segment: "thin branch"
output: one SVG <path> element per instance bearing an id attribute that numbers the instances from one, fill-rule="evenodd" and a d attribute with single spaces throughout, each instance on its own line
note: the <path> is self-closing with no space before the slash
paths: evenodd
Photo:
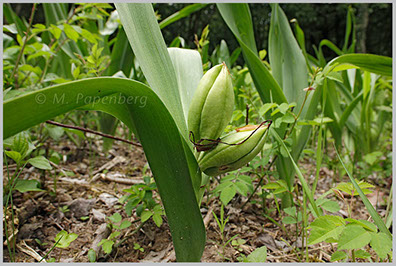
<path id="1" fill-rule="evenodd" d="M 110 135 L 96 131 L 89 129 L 81 127 L 71 125 L 67 125 L 56 122 L 55 121 L 47 120 L 46 123 L 61 127 L 73 129 L 89 133 L 97 135 L 111 139 L 121 141 L 138 147 L 142 147 L 143 146 L 139 143 L 137 143 Z"/>
<path id="2" fill-rule="evenodd" d="M 266 173 L 261 176 L 258 184 L 256 185 L 254 190 L 240 208 L 242 209 L 251 199 L 258 189 L 261 186 L 265 176 L 269 173 L 270 168 L 272 167 L 278 156 L 276 154 L 274 158 L 268 167 L 267 168 Z"/>
<path id="3" fill-rule="evenodd" d="M 21 48 L 20 54 L 19 52 L 15 65 L 15 67 L 11 75 L 11 79 L 12 78 L 16 77 L 16 82 L 17 80 L 17 70 L 22 56 L 28 40 L 28 35 L 29 35 L 33 20 L 34 15 L 36 10 L 37 3 L 34 3 L 32 9 L 31 15 L 29 20 L 29 24 L 26 31 L 25 39 Z"/>

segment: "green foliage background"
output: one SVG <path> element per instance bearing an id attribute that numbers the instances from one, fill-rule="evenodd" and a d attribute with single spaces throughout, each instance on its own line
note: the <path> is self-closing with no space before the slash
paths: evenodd
<path id="1" fill-rule="evenodd" d="M 305 34 L 307 51 L 310 54 L 314 54 L 313 44 L 318 44 L 323 39 L 328 39 L 338 46 L 343 47 L 347 10 L 350 5 L 354 9 L 357 26 L 357 52 L 369 53 L 388 56 L 392 56 L 392 5 L 388 3 L 352 4 L 299 4 L 284 4 L 280 5 L 289 19 L 296 18 Z M 208 6 L 197 12 L 166 27 L 162 32 L 167 45 L 171 43 L 175 36 L 179 35 L 185 39 L 187 47 L 195 48 L 194 39 L 194 34 L 200 35 L 204 27 L 210 22 L 210 52 L 222 39 L 226 40 L 231 52 L 238 47 L 238 43 L 217 10 L 214 4 L 209 4 Z M 256 4 L 249 4 L 252 15 L 256 41 L 259 50 L 268 48 L 268 35 L 270 23 L 270 14 L 271 10 L 268 4 Z M 161 20 L 188 5 L 179 3 L 175 4 L 155 4 L 155 9 L 161 17 Z M 28 18 L 31 10 L 31 4 L 12 4 L 13 9 L 22 17 Z M 35 19 L 35 23 L 44 23 L 44 13 L 39 11 L 43 6 L 39 6 Z M 336 55 L 329 49 L 325 47 L 324 54 L 328 60 Z"/>
<path id="2" fill-rule="evenodd" d="M 391 4 L 333 4 L 282 4 L 280 5 L 289 19 L 296 18 L 305 33 L 307 52 L 314 55 L 313 45 L 318 44 L 323 39 L 328 39 L 334 43 L 339 47 L 342 47 L 344 40 L 346 17 L 348 6 L 352 6 L 355 11 L 357 26 L 357 39 L 360 40 L 364 32 L 368 33 L 365 38 L 366 51 L 363 51 L 361 46 L 358 43 L 357 52 L 365 52 L 381 55 L 392 56 L 392 8 Z M 214 45 L 220 43 L 221 39 L 226 39 L 231 52 L 239 46 L 233 35 L 224 22 L 214 5 L 210 5 L 205 8 L 169 26 L 162 31 L 166 42 L 170 43 L 177 34 L 184 38 L 189 47 L 194 47 L 194 34 L 200 35 L 203 28 L 210 22 L 210 51 L 214 50 Z M 256 39 L 258 50 L 267 49 L 268 45 L 268 35 L 270 23 L 270 15 L 271 9 L 268 4 L 249 4 L 252 15 L 254 28 L 254 35 Z M 163 19 L 184 7 L 187 4 L 156 4 L 155 8 Z M 324 52 L 327 59 L 336 56 L 330 49 L 324 48 Z M 368 21 L 366 29 L 363 27 L 364 13 L 368 11 Z"/>

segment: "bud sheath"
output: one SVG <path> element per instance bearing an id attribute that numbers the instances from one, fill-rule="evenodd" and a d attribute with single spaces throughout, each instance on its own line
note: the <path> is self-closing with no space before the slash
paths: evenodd
<path id="1" fill-rule="evenodd" d="M 188 120 L 188 128 L 193 134 L 196 141 L 203 139 L 218 139 L 231 119 L 233 110 L 234 100 L 233 86 L 229 72 L 225 64 L 220 64 L 210 69 L 202 78 L 197 88 L 189 109 Z"/>
<path id="2" fill-rule="evenodd" d="M 262 126 L 252 135 L 252 133 L 257 126 L 248 128 L 245 130 L 239 130 L 231 133 L 222 139 L 223 143 L 219 143 L 214 149 L 206 152 L 200 157 L 198 162 L 201 169 L 206 175 L 214 176 L 238 169 L 246 164 L 254 158 L 262 149 L 265 142 L 265 133 L 267 132 L 268 126 Z M 246 141 L 239 145 L 227 145 L 225 143 L 232 144 L 242 143 L 246 138 L 248 138 Z"/>

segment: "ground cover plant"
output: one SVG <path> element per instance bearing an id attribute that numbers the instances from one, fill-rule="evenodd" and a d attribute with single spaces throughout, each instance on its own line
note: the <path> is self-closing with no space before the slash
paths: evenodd
<path id="1" fill-rule="evenodd" d="M 250 4 L 189 4 L 164 19 L 158 11 L 158 4 L 117 3 L 105 4 L 84 3 L 78 4 L 31 4 L 29 16 L 19 17 L 13 5 L 4 4 L 3 51 L 3 211 L 4 261 L 91 262 L 103 261 L 254 262 L 320 262 L 324 261 L 359 262 L 392 262 L 392 57 L 357 52 L 355 9 L 351 5 L 345 12 L 345 36 L 342 48 L 324 38 L 310 54 L 305 44 L 304 30 L 296 18 L 287 18 L 280 4 L 269 4 L 268 47 L 257 47 Z M 206 9 L 216 9 L 239 46 L 231 52 L 226 40 L 211 44 L 211 21 L 192 35 L 194 46 L 190 47 L 182 36 L 174 36 L 170 43 L 165 42 L 163 33 L 170 25 L 195 16 Z M 37 15 L 44 17 L 43 23 L 34 23 Z"/>

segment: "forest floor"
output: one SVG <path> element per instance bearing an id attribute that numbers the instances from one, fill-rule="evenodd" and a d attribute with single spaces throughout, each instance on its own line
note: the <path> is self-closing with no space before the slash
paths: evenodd
<path id="1" fill-rule="evenodd" d="M 13 193 L 14 216 L 14 225 L 17 230 L 16 237 L 15 262 L 37 262 L 37 258 L 46 255 L 55 242 L 54 237 L 62 230 L 79 235 L 66 249 L 56 248 L 51 251 L 48 257 L 60 262 L 88 262 L 88 250 L 92 248 L 98 252 L 97 261 L 116 262 L 175 262 L 175 257 L 168 225 L 165 216 L 163 224 L 158 228 L 151 218 L 139 228 L 140 223 L 134 211 L 132 217 L 127 216 L 123 207 L 118 200 L 127 193 L 122 191 L 132 185 L 106 180 L 110 177 L 117 177 L 132 183 L 143 183 L 142 170 L 146 163 L 142 148 L 129 146 L 115 141 L 112 148 L 106 155 L 101 150 L 101 140 L 94 141 L 90 147 L 79 149 L 72 143 L 65 140 L 58 144 L 46 143 L 53 150 L 68 158 L 55 169 L 57 178 L 32 167 L 27 167 L 22 174 L 22 178 L 36 179 L 41 181 L 45 190 L 41 192 Z M 299 251 L 303 245 L 301 235 L 296 237 L 296 225 L 285 225 L 285 231 L 263 215 L 264 210 L 273 210 L 267 214 L 280 224 L 280 216 L 275 209 L 274 198 L 268 198 L 262 207 L 260 198 L 256 195 L 253 200 L 241 208 L 247 197 L 237 196 L 225 207 L 225 215 L 230 218 L 225 228 L 225 240 L 235 236 L 235 240 L 242 239 L 239 245 L 228 245 L 223 249 L 218 225 L 212 214 L 212 210 L 219 216 L 221 203 L 218 197 L 204 197 L 201 208 L 207 235 L 206 245 L 201 262 L 236 262 L 244 255 L 246 256 L 258 247 L 267 246 L 267 262 L 295 262 L 304 261 L 304 254 Z M 122 230 L 119 239 L 124 240 L 108 255 L 104 254 L 103 250 L 97 247 L 97 243 L 111 233 L 106 226 L 108 217 L 119 211 L 123 218 L 132 222 L 131 226 Z M 333 244 L 321 243 L 308 247 L 309 262 L 329 262 L 331 254 L 337 249 Z M 348 177 L 341 178 L 324 166 L 321 170 L 317 191 L 318 196 L 334 187 L 334 181 L 347 183 Z M 389 195 L 389 186 L 376 186 L 375 192 L 367 195 L 381 216 L 385 211 L 382 200 Z M 312 184 L 315 171 L 315 161 L 306 156 L 299 164 L 307 180 Z M 356 219 L 370 219 L 361 199 L 353 200 L 352 217 Z M 342 209 L 333 215 L 348 217 L 347 208 L 342 201 L 338 201 Z M 4 236 L 3 255 L 3 262 L 10 261 L 9 253 Z M 3 166 L 4 186 L 7 179 L 7 172 Z M 218 184 L 216 180 L 212 180 L 212 189 Z M 141 245 L 142 250 L 134 249 L 135 244 Z M 11 222 L 9 214 L 7 210 L 8 223 Z M 368 182 L 376 185 L 374 179 Z M 56 189 L 56 193 L 47 193 Z M 9 169 L 13 171 L 12 164 Z"/>

